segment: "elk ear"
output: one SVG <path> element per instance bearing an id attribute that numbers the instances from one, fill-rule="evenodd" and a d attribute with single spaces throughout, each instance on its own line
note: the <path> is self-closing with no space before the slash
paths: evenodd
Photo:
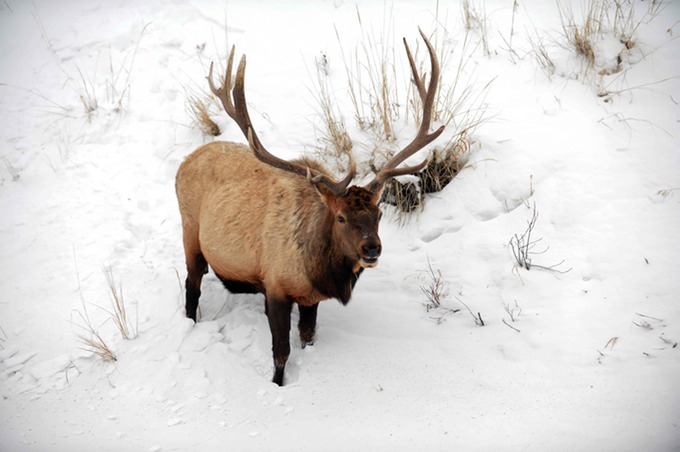
<path id="1" fill-rule="evenodd" d="M 363 187 L 371 193 L 371 202 L 376 205 L 379 203 L 383 193 L 385 187 L 386 181 L 380 181 L 376 178 L 371 182 Z"/>
<path id="2" fill-rule="evenodd" d="M 310 183 L 316 188 L 317 192 L 324 203 L 331 208 L 335 205 L 337 197 L 333 193 L 325 184 L 318 180 L 312 177 L 311 172 L 307 167 L 307 178 Z"/>
<path id="3" fill-rule="evenodd" d="M 374 187 L 371 191 L 371 202 L 376 205 L 378 205 L 382 197 L 383 192 L 384 190 L 385 184 L 381 184 L 380 186 L 376 187 Z"/>

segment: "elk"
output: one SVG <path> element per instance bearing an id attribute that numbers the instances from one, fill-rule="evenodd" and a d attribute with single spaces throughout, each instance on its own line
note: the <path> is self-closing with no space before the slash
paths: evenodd
<path id="1" fill-rule="evenodd" d="M 235 48 L 231 49 L 223 85 L 217 88 L 213 82 L 213 68 L 211 64 L 208 80 L 212 93 L 219 98 L 226 112 L 240 128 L 249 143 L 212 142 L 197 149 L 184 160 L 177 173 L 176 188 L 182 224 L 187 273 L 186 284 L 186 316 L 196 321 L 202 278 L 210 266 L 229 292 L 236 293 L 262 293 L 265 297 L 265 310 L 271 331 L 274 368 L 273 382 L 283 386 L 285 366 L 290 353 L 291 310 L 295 303 L 299 307 L 299 337 L 303 348 L 314 342 L 319 301 L 334 298 L 347 305 L 362 270 L 377 266 L 382 247 L 378 232 L 381 212 L 378 206 L 385 183 L 391 178 L 420 171 L 428 164 L 427 158 L 418 165 L 398 167 L 401 163 L 437 138 L 444 131 L 444 125 L 429 133 L 435 95 L 439 78 L 439 64 L 434 50 L 424 33 L 420 31 L 429 53 L 431 72 L 427 89 L 419 74 L 406 40 L 404 45 L 423 110 L 419 131 L 411 142 L 392 157 L 366 186 L 349 186 L 357 172 L 353 160 L 347 175 L 338 181 L 319 163 L 310 159 L 284 160 L 270 153 L 257 136 L 248 112 L 244 89 L 246 62 L 245 55 L 240 59 L 232 89 L 232 70 Z"/>

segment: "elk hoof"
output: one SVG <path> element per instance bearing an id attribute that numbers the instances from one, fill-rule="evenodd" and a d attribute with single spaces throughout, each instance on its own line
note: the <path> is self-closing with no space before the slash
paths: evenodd
<path id="1" fill-rule="evenodd" d="M 272 380 L 272 382 L 278 385 L 279 386 L 283 386 L 284 368 L 285 367 L 276 367 L 275 370 L 274 376 Z"/>
<path id="2" fill-rule="evenodd" d="M 300 336 L 301 346 L 303 350 L 308 345 L 312 346 L 314 345 L 315 337 L 315 332 L 313 331 L 300 331 Z"/>

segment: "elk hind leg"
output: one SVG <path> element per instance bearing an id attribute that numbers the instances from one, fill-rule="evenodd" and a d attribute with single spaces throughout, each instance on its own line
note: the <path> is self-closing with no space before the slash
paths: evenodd
<path id="1" fill-rule="evenodd" d="M 318 303 L 311 306 L 298 305 L 300 316 L 298 326 L 300 339 L 302 348 L 304 348 L 308 345 L 314 345 L 316 322 L 317 319 Z"/>
<path id="2" fill-rule="evenodd" d="M 284 371 L 286 363 L 290 354 L 290 328 L 291 320 L 292 302 L 284 299 L 278 299 L 267 296 L 266 303 L 266 311 L 272 337 L 272 348 L 274 365 L 275 369 L 272 381 L 278 385 L 283 386 Z"/>
<path id="3" fill-rule="evenodd" d="M 185 284 L 186 296 L 185 311 L 186 309 L 186 316 L 196 322 L 197 320 L 197 312 L 201 291 L 200 289 L 203 276 L 208 270 L 208 264 L 200 251 L 188 256 L 188 253 L 186 257 L 187 265 L 187 276 Z"/>

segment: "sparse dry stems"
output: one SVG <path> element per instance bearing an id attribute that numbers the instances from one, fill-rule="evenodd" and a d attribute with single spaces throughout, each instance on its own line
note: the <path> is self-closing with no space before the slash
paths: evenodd
<path id="1" fill-rule="evenodd" d="M 116 285 L 115 279 L 111 267 L 105 267 L 103 270 L 108 285 L 110 290 L 112 310 L 110 311 L 107 310 L 119 331 L 124 339 L 129 340 L 135 338 L 138 333 L 138 327 L 132 324 L 128 317 L 126 306 L 123 297 L 122 288 L 122 284 Z"/>
<path id="2" fill-rule="evenodd" d="M 586 64 L 584 75 L 588 75 L 589 71 L 595 68 L 597 58 L 596 45 L 607 36 L 615 37 L 622 45 L 620 54 L 618 56 L 616 65 L 599 69 L 597 74 L 601 76 L 615 74 L 625 69 L 621 64 L 625 53 L 635 46 L 635 34 L 642 23 L 651 21 L 666 7 L 662 0 L 647 2 L 647 9 L 641 15 L 637 14 L 638 7 L 637 2 L 618 0 L 589 0 L 584 6 L 583 15 L 580 20 L 576 19 L 570 6 L 565 5 L 559 0 L 557 4 L 562 26 L 562 35 L 567 44 L 574 52 L 585 60 Z M 546 61 L 543 50 L 539 52 L 534 48 L 539 64 L 544 65 Z"/>
<path id="3" fill-rule="evenodd" d="M 445 320 L 445 316 L 457 313 L 461 309 L 450 308 L 444 305 L 444 301 L 447 299 L 449 294 L 445 280 L 443 279 L 441 271 L 438 269 L 435 270 L 428 256 L 427 263 L 427 268 L 424 273 L 425 273 L 424 279 L 426 279 L 426 283 L 419 286 L 427 301 L 423 303 L 428 313 L 436 310 L 437 314 L 433 318 L 440 324 Z"/>
<path id="4" fill-rule="evenodd" d="M 341 115 L 337 115 L 334 108 L 335 100 L 331 95 L 332 91 L 327 78 L 328 62 L 326 61 L 322 70 L 317 63 L 317 82 L 316 93 L 312 93 L 317 101 L 323 121 L 324 127 L 324 132 L 321 140 L 324 144 L 324 151 L 330 147 L 330 155 L 334 158 L 336 166 L 340 169 L 344 171 L 343 164 L 352 160 L 352 142 L 347 132 L 345 122 Z"/>
<path id="5" fill-rule="evenodd" d="M 389 47 L 387 43 L 389 38 L 383 35 L 377 40 L 372 32 L 365 29 L 358 10 L 357 14 L 362 36 L 361 44 L 347 57 L 344 51 L 342 41 L 336 28 L 336 36 L 340 46 L 348 82 L 348 90 L 355 112 L 355 119 L 361 130 L 374 132 L 381 141 L 391 142 L 395 141 L 394 122 L 399 116 L 399 106 L 396 76 L 394 49 Z"/>
<path id="6" fill-rule="evenodd" d="M 534 59 L 538 65 L 544 72 L 549 78 L 555 73 L 556 69 L 555 65 L 547 50 L 547 49 L 542 39 L 537 35 L 535 39 L 529 35 L 529 42 L 531 45 Z"/>
<path id="7" fill-rule="evenodd" d="M 82 345 L 81 349 L 94 354 L 98 356 L 105 361 L 117 361 L 117 358 L 115 354 L 108 346 L 104 340 L 96 330 L 91 330 L 89 336 L 82 335 L 78 335 L 78 339 Z"/>
<path id="8" fill-rule="evenodd" d="M 77 326 L 84 330 L 86 334 L 78 334 L 77 338 L 81 345 L 81 349 L 94 354 L 106 361 L 116 361 L 117 359 L 115 354 L 110 348 L 99 332 L 97 328 L 95 328 L 91 321 L 84 301 L 81 298 L 82 304 L 82 311 L 76 311 L 76 312 L 80 318 L 81 323 L 72 322 Z"/>
<path id="9" fill-rule="evenodd" d="M 490 52 L 488 42 L 488 36 L 487 17 L 484 4 L 483 2 L 481 7 L 476 5 L 472 4 L 470 0 L 462 0 L 461 5 L 464 26 L 467 32 L 476 31 L 480 34 L 480 40 L 485 55 L 490 55 Z"/>
<path id="10" fill-rule="evenodd" d="M 440 191 L 454 178 L 466 161 L 470 138 L 487 119 L 486 96 L 493 80 L 478 88 L 473 77 L 474 70 L 468 67 L 475 49 L 468 29 L 461 47 L 454 50 L 451 44 L 457 41 L 435 33 L 433 40 L 442 67 L 452 64 L 452 71 L 441 71 L 433 106 L 432 119 L 449 127 L 448 142 L 439 150 L 435 150 L 429 165 L 411 181 L 392 180 L 387 183 L 383 200 L 397 206 L 401 222 L 406 219 L 403 214 L 415 211 L 421 206 L 424 194 Z M 382 166 L 384 152 L 389 159 L 392 145 L 397 142 L 395 120 L 401 117 L 410 122 L 410 115 L 416 124 L 420 123 L 422 106 L 419 93 L 408 78 L 406 82 L 406 103 L 398 102 L 396 66 L 388 29 L 378 38 L 364 26 L 357 10 L 362 41 L 352 53 L 345 54 L 345 48 L 336 27 L 336 33 L 347 77 L 347 90 L 354 109 L 354 118 L 360 130 L 374 134 L 379 145 L 368 145 L 373 149 L 368 160 L 369 168 L 376 174 Z M 315 95 L 323 119 L 324 133 L 322 138 L 339 166 L 352 148 L 345 124 L 332 107 L 336 104 L 329 94 L 329 81 L 326 70 L 323 74 L 317 73 L 317 91 Z M 469 26 L 479 27 L 487 23 L 483 9 L 474 8 L 466 1 Z M 416 67 L 423 69 L 423 56 L 418 54 L 422 47 L 417 47 L 415 55 Z M 445 72 L 452 75 L 447 83 L 443 76 Z"/>
<path id="11" fill-rule="evenodd" d="M 4 349 L 4 347 L 3 345 L 7 338 L 7 336 L 3 328 L 0 325 L 0 350 Z"/>
<path id="12" fill-rule="evenodd" d="M 95 113 L 100 106 L 97 94 L 97 91 L 104 91 L 106 97 L 106 101 L 113 106 L 113 111 L 119 113 L 123 108 L 123 103 L 126 98 L 129 100 L 131 85 L 131 76 L 140 42 L 149 24 L 146 24 L 142 29 L 133 49 L 126 55 L 118 68 L 114 69 L 113 59 L 111 48 L 108 49 L 108 72 L 107 76 L 104 80 L 103 85 L 94 81 L 97 74 L 96 67 L 92 79 L 86 77 L 78 66 L 75 67 L 79 77 L 79 81 L 75 83 L 74 89 L 80 100 L 88 117 Z"/>
<path id="13" fill-rule="evenodd" d="M 510 240 L 508 245 L 513 255 L 517 267 L 526 269 L 537 268 L 553 271 L 560 273 L 566 273 L 571 271 L 571 267 L 564 271 L 558 268 L 564 263 L 564 259 L 558 263 L 549 266 L 537 265 L 532 262 L 533 256 L 543 254 L 549 250 L 548 246 L 540 251 L 534 251 L 535 246 L 543 239 L 532 239 L 532 235 L 538 218 L 535 202 L 532 207 L 532 216 L 527 222 L 527 227 L 522 234 L 515 234 Z"/>
<path id="14" fill-rule="evenodd" d="M 419 286 L 428 301 L 424 305 L 428 311 L 441 307 L 442 301 L 448 294 L 445 283 L 442 277 L 441 271 L 439 269 L 435 270 L 432 265 L 428 256 L 427 270 L 425 271 L 427 280 L 427 284 Z"/>

